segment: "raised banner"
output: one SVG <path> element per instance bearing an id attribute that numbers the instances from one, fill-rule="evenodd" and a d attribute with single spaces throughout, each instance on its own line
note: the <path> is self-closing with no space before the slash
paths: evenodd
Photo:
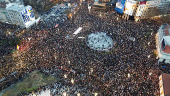
<path id="1" fill-rule="evenodd" d="M 21 14 L 24 21 L 26 23 L 30 21 L 30 16 L 25 8 L 22 12 L 21 10 Z"/>
<path id="2" fill-rule="evenodd" d="M 129 15 L 132 16 L 134 9 L 135 9 L 136 1 L 132 0 L 127 0 L 125 6 L 124 14 L 125 13 Z"/>
<path id="3" fill-rule="evenodd" d="M 115 11 L 117 11 L 117 12 L 122 14 L 124 9 L 125 0 L 117 0 Z"/>
<path id="4" fill-rule="evenodd" d="M 137 11 L 136 16 L 141 16 L 144 10 L 146 3 L 146 1 L 143 1 L 142 3 L 141 1 Z"/>

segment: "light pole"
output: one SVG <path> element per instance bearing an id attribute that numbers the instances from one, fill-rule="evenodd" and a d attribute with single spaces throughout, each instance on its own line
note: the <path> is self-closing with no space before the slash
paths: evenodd
<path id="1" fill-rule="evenodd" d="M 74 79 L 72 77 L 71 82 L 73 85 L 74 83 Z"/>
<path id="2" fill-rule="evenodd" d="M 65 73 L 64 77 L 67 78 L 67 75 Z"/>
<path id="3" fill-rule="evenodd" d="M 95 91 L 94 96 L 98 96 L 98 92 L 97 94 Z"/>
<path id="4" fill-rule="evenodd" d="M 80 93 L 77 93 L 77 96 L 80 96 Z"/>
<path id="5" fill-rule="evenodd" d="M 65 92 L 63 92 L 63 96 L 67 96 L 67 93 Z"/>

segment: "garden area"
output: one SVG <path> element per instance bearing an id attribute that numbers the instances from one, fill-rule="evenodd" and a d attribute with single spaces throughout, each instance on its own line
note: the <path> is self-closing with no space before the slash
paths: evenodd
<path id="1" fill-rule="evenodd" d="M 37 70 L 34 71 L 27 76 L 21 81 L 20 81 L 13 85 L 10 89 L 6 90 L 6 92 L 4 92 L 3 96 L 18 96 L 22 93 L 26 93 L 25 92 L 29 93 L 33 91 L 38 90 L 38 89 L 40 86 L 44 86 L 49 85 L 58 81 L 55 77 L 46 75 Z"/>

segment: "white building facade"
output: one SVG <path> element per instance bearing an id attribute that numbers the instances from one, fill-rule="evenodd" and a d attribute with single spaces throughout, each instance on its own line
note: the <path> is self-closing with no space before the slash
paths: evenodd
<path id="1" fill-rule="evenodd" d="M 170 25 L 166 24 L 162 24 L 164 25 L 161 25 L 158 31 L 158 34 L 156 35 L 157 41 L 156 39 L 157 47 L 158 57 L 160 58 L 159 61 L 161 61 L 165 60 L 165 63 L 170 63 Z"/>
<path id="2" fill-rule="evenodd" d="M 20 5 L 15 3 L 11 3 L 7 4 L 6 8 L 2 8 L 1 7 L 0 12 L 1 17 L 0 15 L 0 21 L 3 22 L 7 23 L 14 24 L 24 27 L 28 28 L 30 26 L 35 23 L 35 17 L 31 6 L 27 5 L 29 6 Z"/>

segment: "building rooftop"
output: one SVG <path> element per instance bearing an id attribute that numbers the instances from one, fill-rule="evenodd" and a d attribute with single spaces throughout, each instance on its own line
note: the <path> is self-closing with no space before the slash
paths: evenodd
<path id="1" fill-rule="evenodd" d="M 166 45 L 163 51 L 163 47 L 162 50 L 165 54 L 166 53 L 170 54 L 170 46 L 168 45 Z"/>
<path id="2" fill-rule="evenodd" d="M 163 73 L 162 75 L 163 85 L 164 92 L 165 96 L 170 96 L 170 74 Z"/>
<path id="3" fill-rule="evenodd" d="M 106 6 L 106 3 L 102 3 L 94 2 L 93 6 L 94 5 L 105 6 Z"/>
<path id="4" fill-rule="evenodd" d="M 165 28 L 163 30 L 163 35 L 166 36 L 170 36 L 170 25 L 169 25 L 165 26 Z"/>
<path id="5" fill-rule="evenodd" d="M 164 24 L 162 28 L 163 32 L 162 30 L 163 37 L 163 41 L 161 43 L 161 50 L 165 53 L 166 53 L 170 54 L 170 25 L 166 24 L 165 25 Z"/>
<path id="6" fill-rule="evenodd" d="M 15 4 L 13 3 L 9 3 L 7 6 L 8 11 L 9 10 L 21 11 L 26 7 L 23 5 Z"/>

